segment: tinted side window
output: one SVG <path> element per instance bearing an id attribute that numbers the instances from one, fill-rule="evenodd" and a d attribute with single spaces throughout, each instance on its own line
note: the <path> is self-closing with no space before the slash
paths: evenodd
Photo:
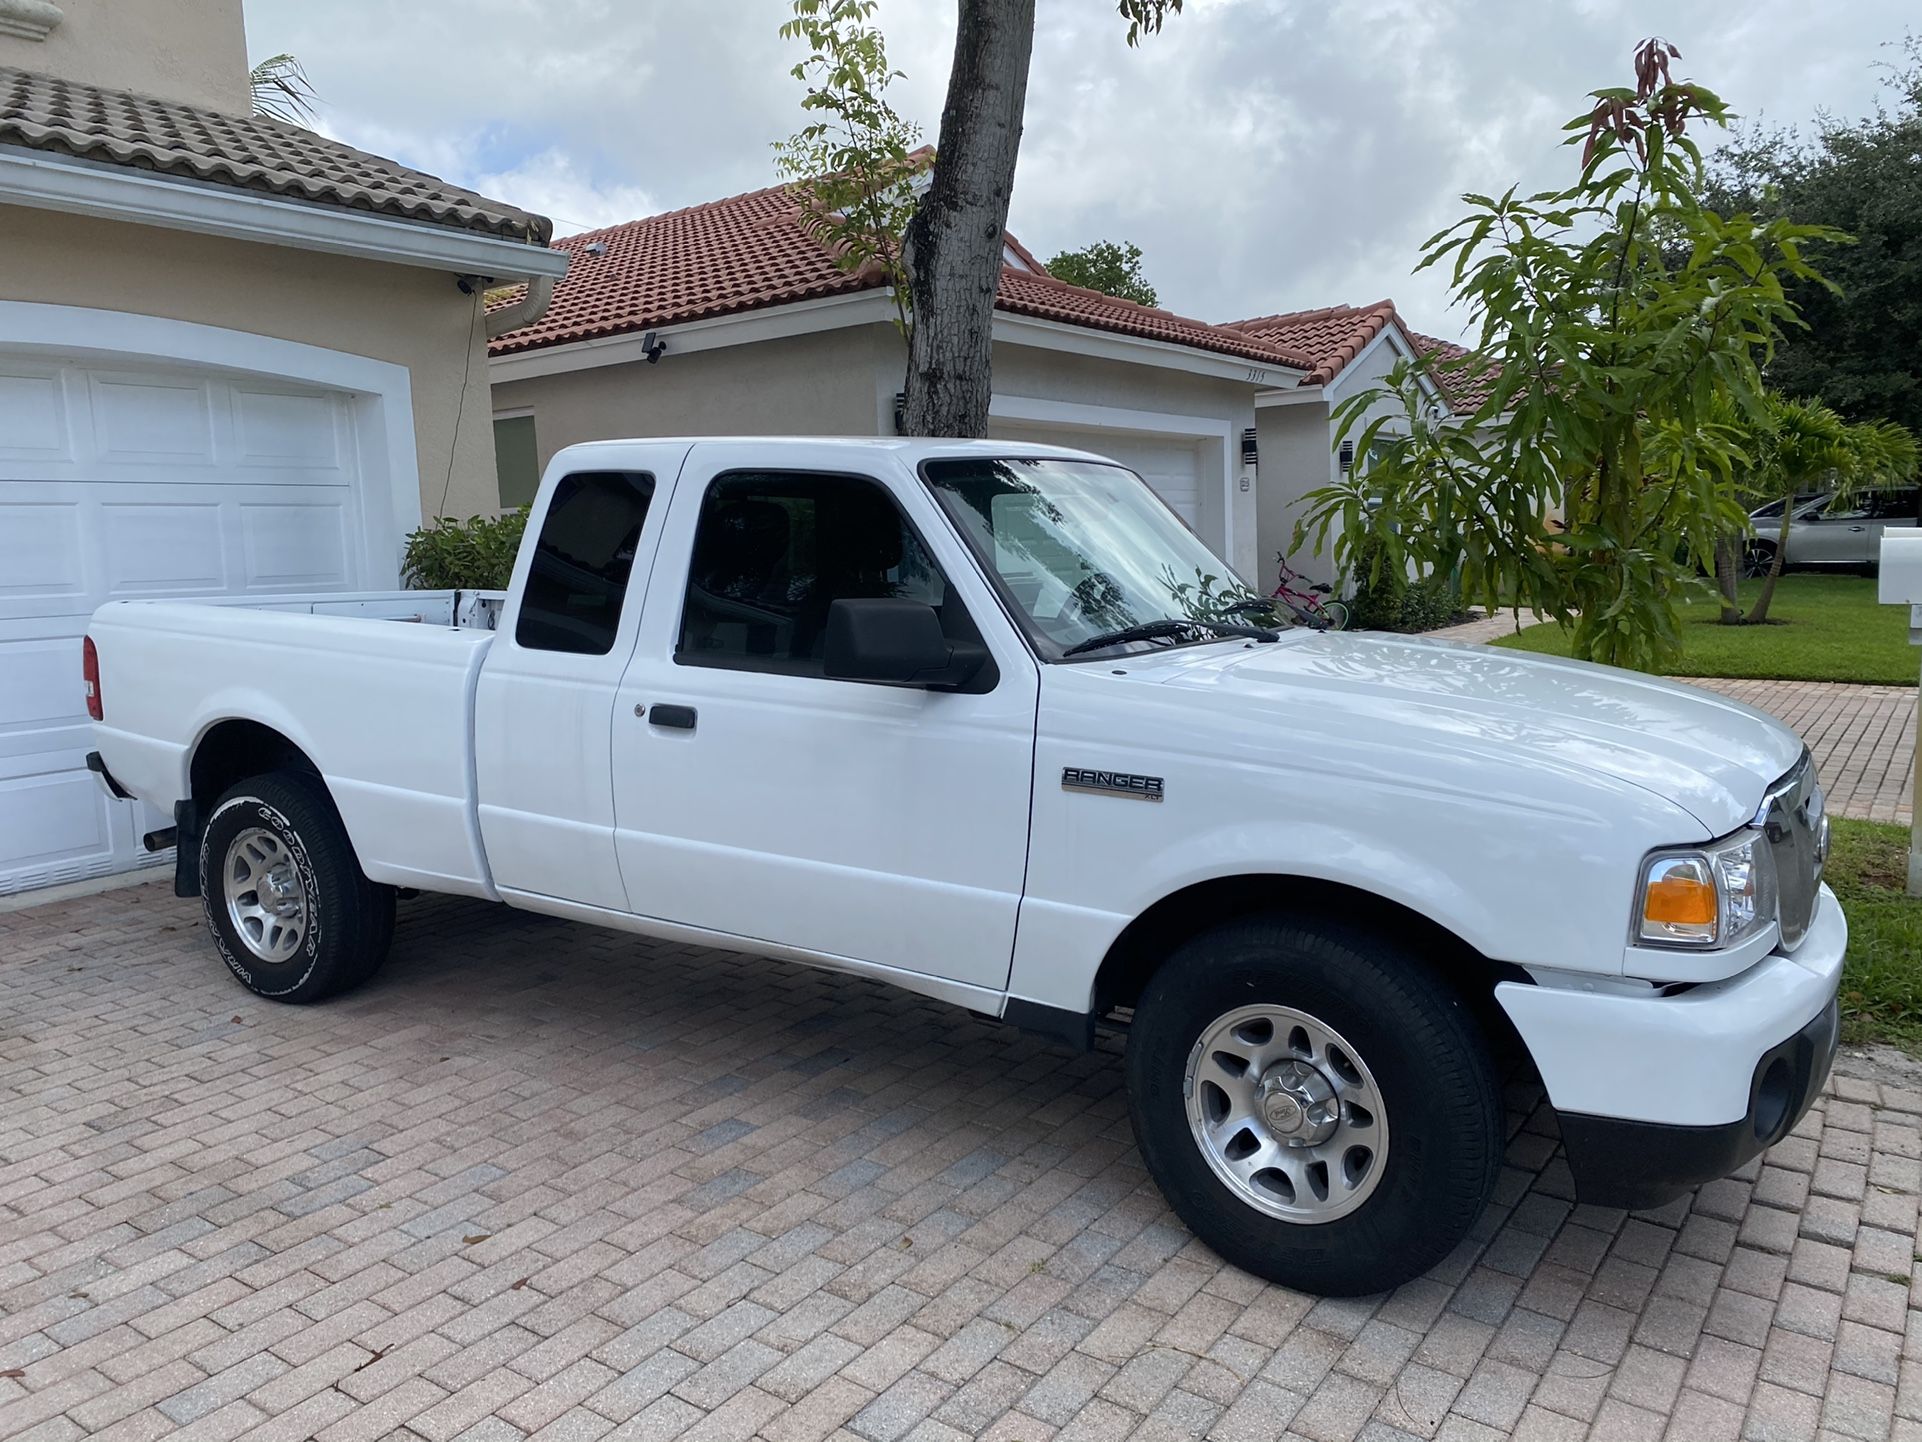
<path id="1" fill-rule="evenodd" d="M 845 476 L 787 473 L 734 473 L 717 478 L 706 493 L 694 543 L 677 656 L 682 663 L 820 675 L 829 605 L 839 598 L 908 598 L 927 602 L 948 622 L 945 580 L 886 490 L 871 480 Z"/>
<path id="2" fill-rule="evenodd" d="M 546 513 L 521 604 L 515 641 L 525 648 L 588 654 L 607 654 L 613 646 L 636 549 L 654 490 L 654 477 L 644 473 L 582 472 L 563 476 Z"/>

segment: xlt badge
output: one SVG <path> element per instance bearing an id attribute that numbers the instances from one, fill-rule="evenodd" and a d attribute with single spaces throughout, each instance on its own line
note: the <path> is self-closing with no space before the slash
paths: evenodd
<path id="1" fill-rule="evenodd" d="M 1156 802 L 1163 801 L 1163 777 L 1065 766 L 1062 776 L 1063 789 L 1121 796 Z"/>

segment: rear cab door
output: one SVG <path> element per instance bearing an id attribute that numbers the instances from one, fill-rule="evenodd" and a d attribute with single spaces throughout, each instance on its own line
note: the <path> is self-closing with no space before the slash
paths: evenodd
<path id="1" fill-rule="evenodd" d="M 1026 865 L 1039 670 L 916 473 L 891 448 L 798 440 L 776 452 L 765 443 L 697 442 L 670 503 L 632 660 L 614 703 L 613 818 L 622 882 L 636 914 L 956 983 L 951 999 L 982 1005 L 1006 986 Z M 960 692 L 828 679 L 822 668 L 826 610 L 839 597 L 905 597 L 933 604 L 949 637 L 981 640 L 993 666 Z"/>
<path id="2" fill-rule="evenodd" d="M 478 820 L 493 883 L 503 894 L 545 897 L 618 911 L 629 909 L 615 853 L 610 745 L 616 692 L 638 633 L 648 574 L 658 547 L 668 494 L 691 446 L 686 442 L 617 442 L 570 448 L 556 455 L 541 482 L 497 633 L 477 682 L 473 715 Z"/>

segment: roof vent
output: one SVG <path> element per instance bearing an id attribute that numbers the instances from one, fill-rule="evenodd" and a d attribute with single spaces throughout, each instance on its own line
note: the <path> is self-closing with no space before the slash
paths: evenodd
<path id="1" fill-rule="evenodd" d="M 597 240 L 587 243 L 583 248 L 583 252 L 590 256 L 598 257 L 605 254 L 607 247 L 604 241 Z"/>

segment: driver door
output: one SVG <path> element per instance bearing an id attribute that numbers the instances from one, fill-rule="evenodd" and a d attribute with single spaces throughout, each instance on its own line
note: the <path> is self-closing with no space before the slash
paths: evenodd
<path id="1" fill-rule="evenodd" d="M 796 444 L 794 470 L 768 471 L 765 447 L 697 446 L 673 495 L 635 649 L 614 706 L 613 778 L 616 848 L 631 910 L 643 916 L 995 990 L 1005 988 L 1026 864 L 1038 677 L 1035 660 L 1000 623 L 995 603 L 916 478 L 877 462 L 872 471 L 850 472 L 848 450 Z M 830 679 L 821 668 L 827 606 L 836 598 L 916 598 L 934 606 L 950 636 L 983 640 L 994 664 L 965 689 L 951 692 Z"/>

